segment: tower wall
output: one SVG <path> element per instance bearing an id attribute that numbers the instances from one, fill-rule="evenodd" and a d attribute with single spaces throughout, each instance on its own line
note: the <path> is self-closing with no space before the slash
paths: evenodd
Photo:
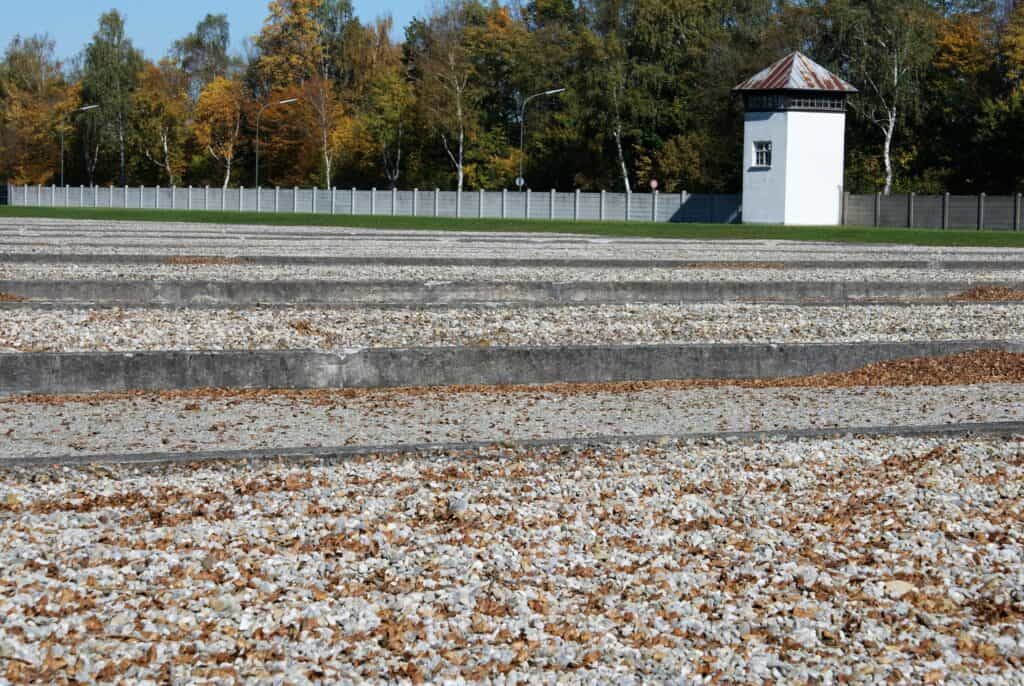
<path id="1" fill-rule="evenodd" d="M 787 120 L 785 211 L 784 223 L 795 225 L 838 225 L 841 221 L 842 194 L 844 181 L 844 158 L 845 114 L 841 112 L 818 112 L 790 111 L 785 113 Z"/>
<path id="2" fill-rule="evenodd" d="M 744 133 L 742 211 L 743 223 L 767 223 L 778 224 L 785 223 L 786 213 L 787 138 L 789 134 L 786 112 L 747 112 L 745 116 Z M 765 169 L 756 167 L 754 148 L 756 141 L 770 141 L 772 145 L 772 167 Z"/>

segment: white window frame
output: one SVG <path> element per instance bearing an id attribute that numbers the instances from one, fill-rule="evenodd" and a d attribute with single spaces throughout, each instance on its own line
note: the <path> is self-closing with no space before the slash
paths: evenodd
<path id="1" fill-rule="evenodd" d="M 759 140 L 753 142 L 753 152 L 752 167 L 758 169 L 771 169 L 773 161 L 772 157 L 773 151 L 772 141 Z"/>

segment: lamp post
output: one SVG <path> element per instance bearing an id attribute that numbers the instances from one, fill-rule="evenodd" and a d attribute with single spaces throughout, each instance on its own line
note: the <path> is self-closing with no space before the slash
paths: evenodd
<path id="1" fill-rule="evenodd" d="M 521 126 L 520 137 L 520 153 L 519 176 L 517 179 L 517 185 L 521 192 L 525 185 L 524 170 L 525 148 L 525 118 L 527 105 L 533 100 L 539 97 L 556 95 L 565 92 L 566 88 L 558 88 L 537 93 L 530 96 L 523 100 L 520 111 L 520 122 Z"/>
<path id="2" fill-rule="evenodd" d="M 64 162 L 65 142 L 65 123 L 63 120 L 60 129 L 60 184 L 63 188 L 65 184 L 65 166 Z M 97 109 L 101 106 L 94 104 L 84 106 L 74 110 L 64 117 L 64 120 L 70 120 L 70 118 L 77 114 Z"/>
<path id="3" fill-rule="evenodd" d="M 255 187 L 259 190 L 259 160 L 260 138 L 260 123 L 263 112 L 268 108 L 277 105 L 287 105 L 297 102 L 299 98 L 290 98 L 279 101 L 261 104 L 258 113 L 256 123 L 255 165 Z"/>

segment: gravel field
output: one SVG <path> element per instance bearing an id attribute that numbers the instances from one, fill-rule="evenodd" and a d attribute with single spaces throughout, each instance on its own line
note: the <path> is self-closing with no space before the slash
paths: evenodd
<path id="1" fill-rule="evenodd" d="M 493 450 L 417 459 L 376 457 L 329 466 L 209 466 L 139 470 L 128 467 L 6 472 L 0 487 L 0 661 L 6 680 L 63 683 L 124 679 L 132 683 L 233 682 L 240 679 L 269 683 L 492 680 L 498 683 L 692 683 L 699 680 L 753 683 L 938 683 L 1019 684 L 1024 678 L 1024 461 L 1021 441 L 847 440 L 748 445 L 619 446 L 552 452 Z"/>
<path id="2" fill-rule="evenodd" d="M 126 351 L 137 350 L 302 349 L 331 350 L 374 347 L 478 345 L 641 344 L 705 342 L 854 342 L 973 339 L 1021 339 L 1024 331 L 1024 304 L 1001 305 L 815 307 L 728 304 L 724 305 L 629 305 L 537 308 L 509 307 L 463 309 L 376 309 L 340 310 L 300 308 L 272 309 L 143 309 L 139 308 L 24 310 L 0 310 L 0 351 Z"/>
<path id="3" fill-rule="evenodd" d="M 536 281 L 563 283 L 570 282 L 647 282 L 658 281 L 687 282 L 909 282 L 962 281 L 966 283 L 1024 281 L 1024 275 L 1002 270 L 885 269 L 697 268 L 666 269 L 538 267 L 392 266 L 378 265 L 326 266 L 283 265 L 279 266 L 223 264 L 134 264 L 112 265 L 34 264 L 4 264 L 0 255 L 0 280 L 133 280 L 281 281 L 287 280 L 383 281 L 387 280 L 507 282 Z"/>
<path id="4" fill-rule="evenodd" d="M 869 250 L 860 245 L 819 251 L 804 251 L 794 243 L 780 243 L 775 246 L 726 247 L 704 243 L 689 247 L 687 241 L 657 242 L 647 246 L 604 239 L 594 239 L 578 244 L 545 243 L 541 241 L 502 242 L 482 241 L 470 243 L 439 236 L 431 240 L 371 241 L 341 237 L 334 239 L 249 240 L 231 237 L 217 240 L 199 239 L 158 239 L 113 237 L 105 239 L 71 240 L 62 238 L 50 240 L 31 237 L 15 239 L 7 237 L 0 240 L 0 253 L 202 256 L 325 256 L 354 257 L 371 259 L 385 256 L 395 258 L 553 259 L 657 260 L 736 261 L 803 261 L 868 260 L 876 262 L 912 260 L 984 260 L 993 262 L 1024 260 L 1024 252 L 1012 249 L 981 251 L 941 249 L 914 252 Z"/>
<path id="5" fill-rule="evenodd" d="M 360 228 L 289 226 L 220 225 L 165 222 L 127 222 L 17 218 L 0 218 L 0 242 L 51 237 L 55 245 L 64 244 L 69 236 L 78 241 L 90 242 L 96 239 L 111 239 L 114 244 L 128 237 L 141 240 L 172 239 L 180 237 L 263 241 L 267 238 L 302 243 L 312 240 L 334 241 L 343 240 L 351 244 L 395 249 L 403 244 L 419 247 L 424 243 L 470 247 L 502 246 L 585 250 L 613 250 L 616 254 L 629 247 L 642 250 L 661 249 L 688 252 L 699 251 L 736 254 L 753 251 L 776 252 L 837 258 L 852 253 L 863 255 L 903 255 L 918 259 L 929 257 L 954 259 L 959 256 L 1021 259 L 1024 255 L 1024 248 L 942 247 L 887 244 L 840 244 L 825 242 L 739 239 L 735 240 L 663 239 L 595 236 L 567 233 L 530 234 L 507 232 L 377 230 Z"/>
<path id="6" fill-rule="evenodd" d="M 6 438 L 0 445 L 0 459 L 46 456 L 175 452 L 501 441 L 605 435 L 652 435 L 807 428 L 934 425 L 1024 420 L 1024 384 L 988 384 L 966 386 L 920 386 L 897 388 L 739 388 L 650 389 L 633 392 L 568 392 L 512 389 L 501 392 L 454 392 L 437 388 L 420 393 L 377 391 L 355 397 L 342 392 L 252 395 L 226 393 L 204 398 L 202 394 L 148 395 L 121 399 L 89 398 L 73 402 L 47 400 L 40 402 L 0 401 L 0 431 Z"/>

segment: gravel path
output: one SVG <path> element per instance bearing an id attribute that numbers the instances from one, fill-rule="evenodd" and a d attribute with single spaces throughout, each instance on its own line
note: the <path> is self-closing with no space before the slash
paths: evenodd
<path id="1" fill-rule="evenodd" d="M 200 256 L 336 256 L 370 258 L 378 257 L 520 259 L 690 260 L 703 261 L 739 260 L 768 262 L 773 261 L 816 260 L 824 262 L 839 260 L 869 260 L 875 262 L 940 259 L 947 261 L 984 259 L 993 262 L 1024 259 L 1024 253 L 1009 249 L 993 252 L 948 251 L 918 252 L 886 252 L 866 250 L 861 246 L 837 246 L 827 251 L 805 252 L 791 243 L 774 247 L 740 247 L 703 245 L 689 246 L 686 241 L 640 246 L 635 243 L 620 245 L 610 240 L 595 240 L 585 244 L 546 244 L 538 241 L 465 243 L 441 238 L 431 241 L 382 241 L 338 239 L 252 240 L 234 238 L 227 240 L 187 239 L 142 239 L 115 237 L 104 239 L 46 239 L 37 237 L 5 238 L 0 241 L 0 253 L 77 254 Z"/>
<path id="2" fill-rule="evenodd" d="M 931 425 L 1024 420 L 1024 386 L 1007 384 L 887 388 L 703 388 L 680 390 L 651 389 L 634 392 L 591 392 L 571 394 L 531 390 L 487 393 L 455 393 L 438 389 L 416 394 L 380 391 L 357 397 L 320 392 L 290 397 L 270 395 L 257 398 L 227 395 L 219 398 L 142 396 L 118 400 L 66 402 L 0 402 L 0 458 L 101 454 L 153 453 L 280 448 L 362 446 L 579 437 L 599 435 L 648 435 L 814 428 Z"/>
<path id="3" fill-rule="evenodd" d="M 126 241 L 142 246 L 161 240 L 188 236 L 188 243 L 208 237 L 212 242 L 237 241 L 264 242 L 271 237 L 278 242 L 301 246 L 317 242 L 370 250 L 407 251 L 419 255 L 424 249 L 451 248 L 490 252 L 494 250 L 561 250 L 576 254 L 598 252 L 619 255 L 645 254 L 649 256 L 705 254 L 730 255 L 732 259 L 752 259 L 737 255 L 784 253 L 799 259 L 851 259 L 848 255 L 903 259 L 950 259 L 963 258 L 1024 259 L 1024 248 L 944 247 L 879 244 L 840 244 L 824 242 L 761 240 L 712 241 L 695 239 L 657 239 L 601 237 L 567 233 L 530 234 L 503 232 L 468 232 L 381 230 L 332 227 L 221 225 L 160 222 L 126 222 L 0 218 L 0 244 L 7 241 L 49 242 L 58 247 L 68 242 L 69 233 L 78 242 L 105 240 L 115 246 Z"/>
<path id="4" fill-rule="evenodd" d="M 905 306 L 819 307 L 726 304 L 722 305 L 630 305 L 540 308 L 498 307 L 487 309 L 364 309 L 344 311 L 301 308 L 230 310 L 101 309 L 0 310 L 0 351 L 99 351 L 229 349 L 302 349 L 335 350 L 343 348 L 478 345 L 643 344 L 705 342 L 849 342 L 974 339 L 1020 339 L 1024 330 L 1024 305 Z"/>
<path id="5" fill-rule="evenodd" d="M 623 268 L 605 269 L 558 267 L 463 267 L 358 265 L 348 266 L 182 265 L 160 264 L 88 265 L 52 264 L 4 264 L 0 255 L 0 280 L 179 280 L 246 281 L 319 280 L 356 281 L 407 280 L 431 282 L 458 281 L 507 282 L 536 281 L 563 283 L 576 282 L 672 281 L 677 282 L 913 282 L 962 281 L 966 283 L 1020 281 L 1021 275 L 1003 270 L 883 269 L 686 268 L 682 269 L 649 268 L 645 269 Z"/>
<path id="6" fill-rule="evenodd" d="M 119 678 L 135 683 L 251 680 L 266 683 L 354 680 L 456 681 L 493 679 L 503 683 L 686 683 L 712 678 L 732 683 L 804 683 L 813 681 L 1012 684 L 1024 681 L 1024 542 L 1021 443 L 891 439 L 706 447 L 623 446 L 562 452 L 493 452 L 428 459 L 372 458 L 330 467 L 105 468 L 7 473 L 0 484 L 0 677 L 13 682 L 86 682 Z"/>

